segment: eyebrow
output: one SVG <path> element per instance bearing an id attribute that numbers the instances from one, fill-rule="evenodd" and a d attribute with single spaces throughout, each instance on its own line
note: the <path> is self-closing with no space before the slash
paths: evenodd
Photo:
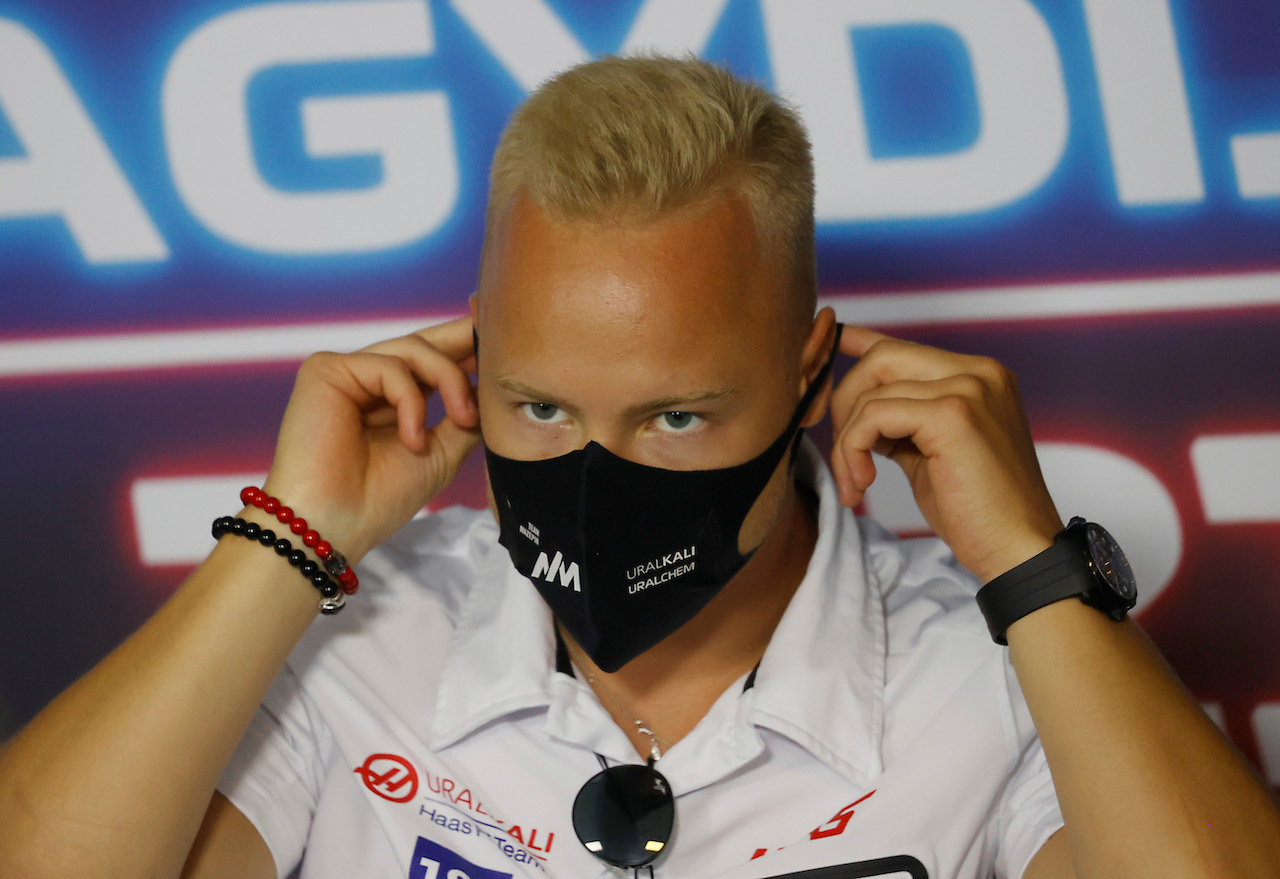
<path id="1" fill-rule="evenodd" d="M 629 407 L 626 412 L 631 415 L 662 411 L 680 411 L 694 404 L 703 404 L 730 399 L 736 395 L 733 388 L 713 388 L 659 398 Z M 566 409 L 573 409 L 565 401 L 510 377 L 499 377 L 495 382 L 501 387 L 518 395 Z"/>

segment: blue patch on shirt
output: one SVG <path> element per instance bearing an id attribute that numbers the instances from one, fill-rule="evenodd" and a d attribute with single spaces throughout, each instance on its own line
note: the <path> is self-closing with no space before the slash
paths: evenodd
<path id="1" fill-rule="evenodd" d="M 409 879 L 444 879 L 451 876 L 456 877 L 460 874 L 468 879 L 512 879 L 512 874 L 478 866 L 432 840 L 419 837 L 412 857 L 408 875 Z"/>

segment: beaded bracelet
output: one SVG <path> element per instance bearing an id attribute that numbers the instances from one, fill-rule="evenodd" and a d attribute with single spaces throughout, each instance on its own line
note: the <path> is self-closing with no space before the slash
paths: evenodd
<path id="1" fill-rule="evenodd" d="M 277 498 L 267 495 L 257 486 L 247 486 L 240 491 L 241 503 L 257 507 L 270 514 L 274 514 L 281 523 L 288 525 L 291 532 L 301 537 L 304 546 L 313 549 L 322 561 L 327 572 L 337 580 L 346 594 L 351 595 L 357 593 L 359 582 L 354 569 L 348 566 L 345 557 L 336 551 L 329 542 L 322 539 L 318 532 L 310 528 L 305 519 L 296 516 L 291 508 L 284 506 Z"/>
<path id="2" fill-rule="evenodd" d="M 345 605 L 345 594 L 340 584 L 329 578 L 314 561 L 309 560 L 304 550 L 294 548 L 287 538 L 278 538 L 274 532 L 238 517 L 225 516 L 214 520 L 212 527 L 213 537 L 217 540 L 229 533 L 238 535 L 273 548 L 278 555 L 285 557 L 292 566 L 296 567 L 321 594 L 318 606 L 321 613 L 332 615 L 340 611 Z"/>

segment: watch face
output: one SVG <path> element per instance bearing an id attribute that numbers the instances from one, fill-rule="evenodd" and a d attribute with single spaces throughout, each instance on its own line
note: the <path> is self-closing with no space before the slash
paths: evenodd
<path id="1" fill-rule="evenodd" d="M 1126 602 L 1132 602 L 1136 600 L 1137 593 L 1135 577 L 1124 553 L 1109 532 L 1100 526 L 1090 523 L 1086 530 L 1089 551 L 1095 567 L 1115 593 Z"/>

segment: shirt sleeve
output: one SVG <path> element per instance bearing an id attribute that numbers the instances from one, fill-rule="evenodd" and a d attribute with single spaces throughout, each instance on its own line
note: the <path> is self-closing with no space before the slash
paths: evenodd
<path id="1" fill-rule="evenodd" d="M 286 665 L 268 691 L 220 779 L 216 788 L 247 817 L 264 839 L 274 859 L 278 877 L 288 877 L 301 861 L 329 761 L 334 753 L 333 736 L 314 703 L 301 688 L 295 674 Z"/>
<path id="2" fill-rule="evenodd" d="M 1064 825 L 1063 819 L 1045 755 L 1014 672 L 1006 656 L 1005 669 L 1014 733 L 1021 748 L 1016 765 L 998 801 L 994 818 L 998 843 L 995 862 L 996 874 L 999 879 L 1020 879 L 1032 858 L 1054 833 Z"/>

